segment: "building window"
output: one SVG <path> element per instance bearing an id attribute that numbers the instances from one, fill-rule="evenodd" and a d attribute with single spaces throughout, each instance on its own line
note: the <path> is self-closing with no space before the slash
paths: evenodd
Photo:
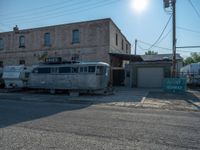
<path id="1" fill-rule="evenodd" d="M 0 61 L 0 67 L 3 67 L 3 61 Z"/>
<path id="2" fill-rule="evenodd" d="M 25 37 L 24 36 L 20 36 L 19 39 L 19 48 L 24 48 L 25 46 Z"/>
<path id="3" fill-rule="evenodd" d="M 73 30 L 72 37 L 72 44 L 76 43 L 80 43 L 80 37 L 79 30 L 77 29 L 75 30 Z"/>
<path id="4" fill-rule="evenodd" d="M 72 61 L 76 61 L 79 60 L 79 55 L 77 54 L 73 54 L 71 59 Z"/>
<path id="5" fill-rule="evenodd" d="M 50 37 L 50 33 L 45 33 L 44 36 L 44 45 L 46 46 L 50 46 L 51 44 Z"/>
<path id="6" fill-rule="evenodd" d="M 123 51 L 124 47 L 124 42 L 123 38 L 121 44 L 122 47 L 121 47 Z"/>
<path id="7" fill-rule="evenodd" d="M 19 60 L 19 64 L 22 65 L 26 64 L 25 63 L 25 60 Z"/>
<path id="8" fill-rule="evenodd" d="M 128 44 L 126 44 L 126 53 L 128 53 Z"/>
<path id="9" fill-rule="evenodd" d="M 116 45 L 118 45 L 118 34 L 116 32 Z"/>
<path id="10" fill-rule="evenodd" d="M 0 38 L 0 50 L 3 50 L 4 46 L 3 44 L 3 40 L 4 39 Z"/>

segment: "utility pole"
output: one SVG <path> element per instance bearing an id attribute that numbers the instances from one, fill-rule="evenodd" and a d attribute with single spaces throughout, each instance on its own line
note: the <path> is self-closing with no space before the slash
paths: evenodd
<path id="1" fill-rule="evenodd" d="M 172 28 L 173 32 L 172 39 L 172 52 L 173 50 L 172 54 L 173 52 L 172 65 L 172 77 L 176 77 L 176 0 L 163 0 L 164 4 L 164 9 L 170 8 L 171 6 L 172 10 Z"/>
<path id="2" fill-rule="evenodd" d="M 172 0 L 172 14 L 173 12 L 172 17 L 172 22 L 173 20 L 172 26 L 173 32 L 172 39 L 173 37 L 172 41 L 173 45 L 172 43 L 173 54 L 172 67 L 172 77 L 176 77 L 176 0 Z"/>
<path id="3" fill-rule="evenodd" d="M 135 39 L 135 54 L 136 56 L 137 46 L 137 39 Z"/>

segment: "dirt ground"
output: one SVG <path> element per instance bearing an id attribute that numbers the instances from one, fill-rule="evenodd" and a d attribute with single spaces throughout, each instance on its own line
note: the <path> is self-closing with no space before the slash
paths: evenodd
<path id="1" fill-rule="evenodd" d="M 185 110 L 200 110 L 200 92 L 195 90 L 188 90 L 187 92 L 183 93 L 173 93 L 161 91 L 150 91 L 146 97 L 145 101 L 143 103 L 143 107 L 151 107 L 168 109 Z"/>

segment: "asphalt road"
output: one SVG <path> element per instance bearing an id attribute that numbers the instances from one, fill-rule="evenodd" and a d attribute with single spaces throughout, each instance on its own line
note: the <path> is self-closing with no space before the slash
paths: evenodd
<path id="1" fill-rule="evenodd" d="M 144 149 L 163 149 L 161 150 L 168 149 L 200 149 L 200 112 L 176 111 L 171 111 L 155 109 L 149 109 L 133 108 L 109 106 L 80 104 L 52 103 L 43 103 L 16 101 L 9 101 L 0 99 L 0 150 L 10 150 L 14 149 L 21 150 L 45 150 L 49 149 L 78 150 L 97 150 L 95 149 L 104 150 L 102 149 L 109 150 Z"/>

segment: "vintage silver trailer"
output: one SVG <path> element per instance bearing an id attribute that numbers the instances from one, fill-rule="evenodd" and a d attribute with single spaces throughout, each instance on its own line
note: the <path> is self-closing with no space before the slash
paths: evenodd
<path id="1" fill-rule="evenodd" d="M 2 77 L 5 83 L 5 87 L 8 88 L 23 88 L 27 87 L 27 83 L 29 76 L 29 75 L 31 71 L 31 67 L 27 67 L 23 65 L 19 65 L 17 66 L 5 66 L 3 69 L 3 73 Z"/>
<path id="2" fill-rule="evenodd" d="M 60 90 L 79 91 L 77 92 L 84 91 L 90 91 L 103 90 L 107 88 L 109 80 L 109 68 L 110 68 L 108 64 L 103 62 L 73 62 L 75 63 L 71 63 L 49 64 L 40 64 L 36 66 L 35 66 L 30 75 L 30 76 L 28 83 L 28 87 L 30 88 L 45 89 L 50 89 L 51 91 Z"/>

